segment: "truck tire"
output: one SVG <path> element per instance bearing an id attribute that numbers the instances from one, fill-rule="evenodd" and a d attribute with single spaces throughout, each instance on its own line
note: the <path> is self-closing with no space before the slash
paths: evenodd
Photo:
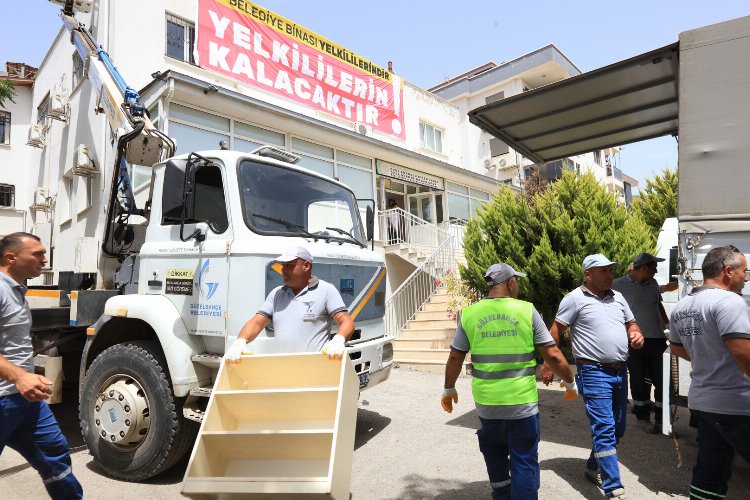
<path id="1" fill-rule="evenodd" d="M 143 480 L 161 473 L 176 463 L 193 446 L 198 428 L 197 424 L 182 417 L 182 401 L 173 395 L 165 361 L 157 343 L 149 341 L 135 341 L 110 347 L 97 356 L 85 375 L 79 405 L 79 416 L 83 437 L 96 462 L 112 477 L 133 481 Z"/>

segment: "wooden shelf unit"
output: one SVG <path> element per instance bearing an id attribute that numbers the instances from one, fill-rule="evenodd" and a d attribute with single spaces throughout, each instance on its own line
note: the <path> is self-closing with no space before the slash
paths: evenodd
<path id="1" fill-rule="evenodd" d="M 194 498 L 324 498 L 347 499 L 349 495 L 359 384 L 356 374 L 349 360 L 330 360 L 317 352 L 283 355 L 244 355 L 240 364 L 223 363 L 220 368 L 201 428 L 186 471 L 182 489 L 184 495 Z"/>

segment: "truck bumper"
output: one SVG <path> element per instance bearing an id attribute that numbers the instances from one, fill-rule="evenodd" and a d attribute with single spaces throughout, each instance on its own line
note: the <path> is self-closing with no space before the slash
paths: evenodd
<path id="1" fill-rule="evenodd" d="M 374 339 L 356 343 L 347 347 L 347 353 L 351 360 L 357 374 L 360 380 L 360 389 L 365 390 L 375 386 L 380 383 L 388 379 L 393 363 L 393 338 L 389 336 L 385 336 Z"/>

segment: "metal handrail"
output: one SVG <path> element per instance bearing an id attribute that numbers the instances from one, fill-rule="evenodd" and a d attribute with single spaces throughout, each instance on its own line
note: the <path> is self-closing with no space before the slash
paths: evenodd
<path id="1" fill-rule="evenodd" d="M 441 245 L 446 239 L 451 238 L 451 234 L 433 223 L 418 217 L 400 208 L 393 208 L 380 212 L 380 223 L 381 239 L 388 244 L 406 244 L 412 247 L 426 247 L 435 248 Z"/>
<path id="2" fill-rule="evenodd" d="M 455 266 L 455 261 L 453 235 L 447 234 L 445 240 L 440 243 L 425 260 L 391 295 L 385 302 L 385 326 L 386 334 L 398 339 L 401 331 L 431 297 L 441 285 L 440 278 L 448 270 Z"/>

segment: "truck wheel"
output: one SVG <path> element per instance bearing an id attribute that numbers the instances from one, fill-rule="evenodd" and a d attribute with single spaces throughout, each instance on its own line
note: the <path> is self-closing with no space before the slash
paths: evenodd
<path id="1" fill-rule="evenodd" d="M 92 363 L 85 376 L 79 404 L 79 414 L 83 438 L 96 461 L 112 477 L 129 480 L 143 480 L 159 474 L 173 465 L 193 446 L 198 426 L 182 417 L 182 401 L 173 395 L 165 361 L 156 342 L 138 341 L 113 346 L 100 353 Z"/>

